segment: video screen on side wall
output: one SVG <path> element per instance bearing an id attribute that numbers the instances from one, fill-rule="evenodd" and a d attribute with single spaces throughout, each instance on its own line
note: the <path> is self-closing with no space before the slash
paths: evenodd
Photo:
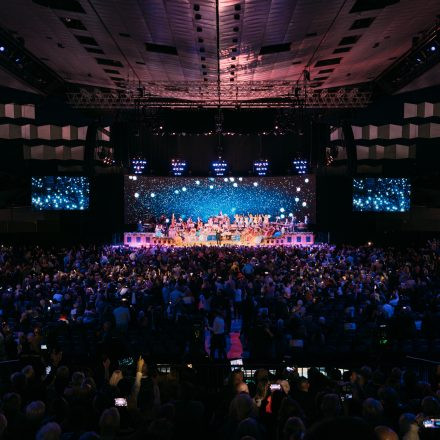
<path id="1" fill-rule="evenodd" d="M 220 213 L 229 215 L 232 219 L 235 214 L 258 214 L 269 215 L 275 220 L 278 216 L 280 220 L 295 217 L 295 222 L 315 223 L 315 178 L 310 174 L 300 176 L 274 177 L 218 177 L 214 178 L 178 177 L 155 177 L 125 176 L 125 223 L 134 223 L 145 220 L 151 217 L 159 217 L 163 215 L 169 218 L 173 215 L 184 219 L 190 217 L 194 220 L 199 217 L 204 221 Z"/>
<path id="2" fill-rule="evenodd" d="M 32 177 L 31 183 L 32 203 L 32 208 L 36 210 L 85 210 L 89 208 L 90 185 L 89 179 L 85 177 L 57 176 L 44 176 L 40 177 Z"/>
<path id="3" fill-rule="evenodd" d="M 410 205 L 411 185 L 409 179 L 405 178 L 353 178 L 353 210 L 359 212 L 405 212 L 410 210 Z"/>

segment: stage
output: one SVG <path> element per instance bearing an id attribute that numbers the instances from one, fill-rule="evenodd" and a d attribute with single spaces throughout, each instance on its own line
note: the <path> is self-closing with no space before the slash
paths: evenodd
<path id="1" fill-rule="evenodd" d="M 313 232 L 297 232 L 287 233 L 278 237 L 260 237 L 252 241 L 243 241 L 240 235 L 229 234 L 221 239 L 220 243 L 218 242 L 215 234 L 209 235 L 205 239 L 194 240 L 188 239 L 183 241 L 179 236 L 178 238 L 164 237 L 158 237 L 155 233 L 137 232 L 126 232 L 124 235 L 124 245 L 131 247 L 153 247 L 157 246 L 168 247 L 207 246 L 227 245 L 234 246 L 309 246 L 314 244 L 315 238 Z"/>

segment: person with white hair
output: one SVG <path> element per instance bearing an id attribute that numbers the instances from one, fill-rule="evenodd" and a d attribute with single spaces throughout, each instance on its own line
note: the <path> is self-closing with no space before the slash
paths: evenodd
<path id="1" fill-rule="evenodd" d="M 115 439 L 117 435 L 120 428 L 120 415 L 118 410 L 114 407 L 108 409 L 103 412 L 100 418 L 99 423 L 100 431 L 102 440 L 111 440 Z"/>
<path id="2" fill-rule="evenodd" d="M 61 428 L 59 424 L 54 422 L 50 422 L 41 427 L 37 433 L 35 439 L 38 440 L 59 440 L 61 436 Z"/>
<path id="3" fill-rule="evenodd" d="M 419 426 L 415 415 L 411 413 L 403 413 L 399 419 L 399 429 L 402 440 L 419 440 Z"/>
<path id="4" fill-rule="evenodd" d="M 26 428 L 28 438 L 33 438 L 40 427 L 44 419 L 46 411 L 46 406 L 43 401 L 33 401 L 27 405 L 25 410 Z"/>

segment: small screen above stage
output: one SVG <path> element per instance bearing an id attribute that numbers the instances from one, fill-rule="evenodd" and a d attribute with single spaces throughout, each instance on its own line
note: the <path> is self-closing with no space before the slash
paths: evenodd
<path id="1" fill-rule="evenodd" d="M 135 223 L 146 219 L 152 216 L 157 217 L 164 215 L 170 218 L 174 214 L 176 218 L 181 217 L 185 219 L 191 217 L 194 221 L 199 217 L 205 221 L 221 212 L 233 218 L 235 214 L 254 214 L 271 215 L 271 221 L 276 221 L 277 217 L 281 221 L 294 217 L 296 222 L 307 223 L 315 223 L 315 178 L 311 175 L 272 177 L 222 177 L 210 178 L 125 176 L 125 223 Z"/>
<path id="2" fill-rule="evenodd" d="M 361 212 L 405 212 L 410 210 L 410 203 L 411 185 L 409 179 L 405 178 L 355 178 L 353 181 L 353 210 Z"/>
<path id="3" fill-rule="evenodd" d="M 32 187 L 32 208 L 36 210 L 85 210 L 89 208 L 89 200 L 90 186 L 89 179 L 85 177 L 57 176 L 43 176 L 41 177 L 32 177 L 31 185 Z"/>

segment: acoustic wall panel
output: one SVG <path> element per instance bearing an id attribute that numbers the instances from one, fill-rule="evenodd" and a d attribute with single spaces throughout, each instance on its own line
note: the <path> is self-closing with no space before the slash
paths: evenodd
<path id="1" fill-rule="evenodd" d="M 0 127 L 0 139 L 20 139 L 22 136 L 21 130 L 21 126 L 13 124 L 1 124 Z"/>

